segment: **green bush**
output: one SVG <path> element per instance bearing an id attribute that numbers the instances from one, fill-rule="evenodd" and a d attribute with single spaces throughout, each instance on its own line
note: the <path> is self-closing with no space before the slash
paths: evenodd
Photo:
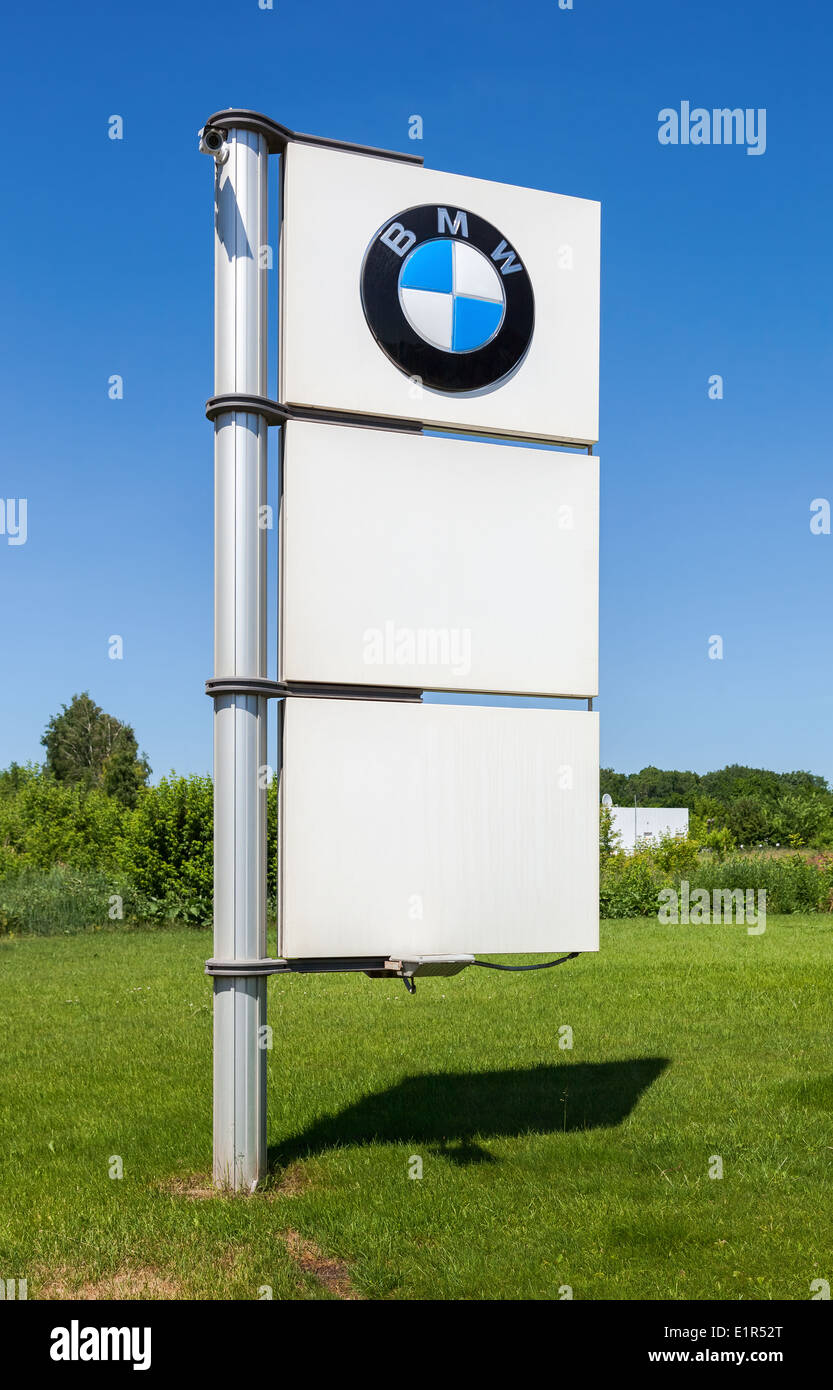
<path id="1" fill-rule="evenodd" d="M 699 814 L 693 814 L 689 821 L 689 840 L 700 848 L 708 850 L 720 861 L 735 848 L 735 843 L 731 832 L 726 825 L 715 825 L 711 818 L 707 819 Z"/>
<path id="2" fill-rule="evenodd" d="M 0 774 L 0 932 L 80 930 L 84 925 L 105 925 L 110 919 L 100 906 L 115 892 L 124 898 L 125 920 L 190 922 L 201 925 L 211 922 L 213 907 L 213 783 L 211 777 L 170 777 L 140 791 L 132 811 L 101 789 L 59 782 L 41 767 L 13 767 Z M 274 912 L 277 888 L 277 778 L 267 789 L 267 901 Z"/>
<path id="3" fill-rule="evenodd" d="M 207 922 L 211 921 L 213 897 L 213 782 L 209 776 L 178 777 L 173 774 L 155 786 L 141 791 L 135 809 L 127 814 L 120 858 L 121 867 L 129 875 L 144 898 L 156 901 L 158 913 L 171 918 Z"/>
<path id="4" fill-rule="evenodd" d="M 652 916 L 659 910 L 658 893 L 666 887 L 679 891 L 684 880 L 692 892 L 704 888 L 711 896 L 715 890 L 766 891 L 766 911 L 781 913 L 833 911 L 833 855 L 775 857 L 767 854 L 743 855 L 704 854 L 702 848 L 693 841 L 668 837 L 656 845 L 641 844 L 635 854 L 614 853 L 602 860 L 600 880 L 600 917 L 605 918 Z"/>
<path id="5" fill-rule="evenodd" d="M 730 857 L 720 862 L 704 860 L 692 874 L 678 874 L 670 885 L 678 889 L 683 878 L 687 878 L 691 890 L 703 888 L 711 893 L 716 889 L 765 890 L 767 912 L 784 913 L 830 911 L 833 906 L 833 858 L 826 856 L 812 861 L 797 854 L 782 858 L 761 854 Z"/>
<path id="6" fill-rule="evenodd" d="M 650 916 L 656 914 L 659 885 L 648 851 L 633 854 L 615 853 L 606 859 L 600 878 L 600 918 L 616 918 Z"/>
<path id="7" fill-rule="evenodd" d="M 770 840 L 795 847 L 807 845 L 825 846 L 831 843 L 831 820 L 826 798 L 816 791 L 802 796 L 789 791 L 779 799 L 771 817 Z"/>
<path id="8" fill-rule="evenodd" d="M 66 865 L 74 868 L 112 870 L 119 865 L 122 838 L 127 812 L 119 802 L 102 791 L 59 782 L 43 773 L 23 777 L 16 787 L 4 787 L 0 796 L 0 878 L 24 865 L 47 870 L 54 865 Z"/>
<path id="9" fill-rule="evenodd" d="M 657 842 L 642 842 L 638 847 L 640 854 L 646 861 L 662 878 L 664 882 L 676 876 L 686 877 L 696 870 L 700 861 L 699 846 L 695 841 L 684 836 L 665 835 Z"/>

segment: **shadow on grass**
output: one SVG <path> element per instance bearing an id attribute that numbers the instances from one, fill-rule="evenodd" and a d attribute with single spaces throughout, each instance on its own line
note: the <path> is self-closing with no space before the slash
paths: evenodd
<path id="1" fill-rule="evenodd" d="M 570 1063 L 526 1069 L 468 1073 L 423 1074 L 407 1078 L 387 1090 L 367 1095 L 338 1114 L 324 1117 L 304 1131 L 269 1149 L 270 1170 L 336 1148 L 377 1143 L 423 1147 L 460 1165 L 498 1161 L 475 1140 L 538 1133 L 568 1132 L 618 1125 L 629 1115 L 642 1094 L 669 1066 L 668 1058 L 640 1058 L 599 1063 Z"/>

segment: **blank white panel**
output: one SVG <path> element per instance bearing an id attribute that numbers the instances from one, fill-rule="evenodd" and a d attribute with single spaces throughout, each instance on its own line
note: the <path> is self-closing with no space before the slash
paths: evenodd
<path id="1" fill-rule="evenodd" d="M 585 697 L 597 694 L 598 602 L 598 458 L 551 451 L 294 421 L 286 425 L 281 526 L 281 680 Z"/>
<path id="2" fill-rule="evenodd" d="M 590 712 L 299 698 L 285 700 L 279 822 L 279 953 L 288 957 L 586 951 L 598 950 L 598 715 Z"/>
<path id="3" fill-rule="evenodd" d="M 401 162 L 290 142 L 285 155 L 284 214 L 281 236 L 281 316 L 280 399 L 288 404 L 419 420 L 431 425 L 516 436 L 590 443 L 598 439 L 600 205 L 594 201 L 426 169 Z M 498 385 L 470 394 L 451 394 L 426 387 L 421 391 L 383 354 L 366 323 L 361 302 L 360 276 L 366 250 L 380 229 L 396 215 L 420 204 L 438 204 L 475 213 L 492 224 L 516 251 L 530 275 L 535 302 L 535 325 L 528 353 L 514 374 Z"/>

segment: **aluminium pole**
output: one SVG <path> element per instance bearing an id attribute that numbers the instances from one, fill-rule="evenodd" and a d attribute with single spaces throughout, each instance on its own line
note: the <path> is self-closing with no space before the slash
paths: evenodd
<path id="1" fill-rule="evenodd" d="M 262 960 L 266 954 L 266 764 L 267 700 L 261 695 L 234 693 L 214 696 L 214 956 L 228 962 Z M 215 677 L 267 677 L 266 530 L 262 523 L 267 496 L 267 423 L 261 415 L 233 409 L 215 418 Z M 266 395 L 267 268 L 262 250 L 267 244 L 268 148 L 262 133 L 229 127 L 223 150 L 215 156 L 215 394 Z M 266 977 L 214 977 L 213 1172 L 215 1185 L 251 1191 L 266 1174 Z"/>

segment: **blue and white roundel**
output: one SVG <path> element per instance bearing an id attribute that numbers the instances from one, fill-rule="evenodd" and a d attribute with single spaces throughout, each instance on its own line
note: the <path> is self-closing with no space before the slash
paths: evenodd
<path id="1" fill-rule="evenodd" d="M 520 255 L 499 229 L 469 208 L 422 203 L 390 215 L 368 243 L 361 266 L 359 288 L 364 318 L 381 351 L 398 370 L 430 391 L 464 394 L 495 390 L 519 369 L 529 349 L 535 322 L 535 303 L 531 279 Z"/>
<path id="2" fill-rule="evenodd" d="M 505 297 L 500 275 L 487 257 L 470 243 L 449 239 L 433 239 L 418 245 L 406 258 L 399 276 L 399 299 L 402 310 L 411 327 L 426 342 L 446 352 L 463 353 L 475 351 L 490 342 L 500 329 L 505 313 Z"/>

